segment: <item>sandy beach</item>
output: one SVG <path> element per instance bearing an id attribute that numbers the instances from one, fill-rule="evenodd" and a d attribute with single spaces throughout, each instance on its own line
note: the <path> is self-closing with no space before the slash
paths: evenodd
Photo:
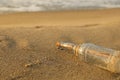
<path id="1" fill-rule="evenodd" d="M 64 41 L 73 42 L 77 44 L 86 43 L 92 43 L 109 48 L 117 50 L 120 50 L 120 33 L 119 35 L 120 29 L 120 9 L 108 9 L 104 10 L 91 10 L 71 11 L 67 11 L 45 12 L 32 12 L 30 13 L 26 12 L 20 13 L 0 14 L 0 80 L 120 80 L 120 74 L 114 74 L 107 71 L 80 61 L 80 60 L 75 61 L 72 56 L 74 56 L 72 51 L 61 51 L 57 49 L 56 48 L 55 43 L 58 41 Z"/>

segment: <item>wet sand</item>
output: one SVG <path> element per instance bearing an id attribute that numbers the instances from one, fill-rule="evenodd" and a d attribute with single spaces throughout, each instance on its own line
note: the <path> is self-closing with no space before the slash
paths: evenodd
<path id="1" fill-rule="evenodd" d="M 70 11 L 44 12 L 20 13 L 4 14 L 0 15 L 0 80 L 119 80 L 120 78 L 120 74 L 116 74 L 110 73 L 110 72 L 85 63 L 80 61 L 80 60 L 75 61 L 74 58 L 73 52 L 65 50 L 61 51 L 57 49 L 56 50 L 55 43 L 58 41 L 64 41 L 73 42 L 77 44 L 86 43 L 92 43 L 109 48 L 120 50 L 120 33 L 119 35 L 120 29 L 120 9 L 109 9 L 107 10 L 96 10 Z"/>

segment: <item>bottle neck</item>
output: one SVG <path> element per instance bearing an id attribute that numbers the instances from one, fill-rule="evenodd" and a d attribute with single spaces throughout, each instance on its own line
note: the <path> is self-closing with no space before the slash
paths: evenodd
<path id="1" fill-rule="evenodd" d="M 63 42 L 57 42 L 56 45 L 58 49 L 69 49 L 74 50 L 75 49 L 77 45 L 73 43 Z"/>

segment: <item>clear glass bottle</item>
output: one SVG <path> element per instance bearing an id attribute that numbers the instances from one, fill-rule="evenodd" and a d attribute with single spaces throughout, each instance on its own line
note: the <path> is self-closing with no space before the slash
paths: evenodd
<path id="1" fill-rule="evenodd" d="M 79 45 L 73 44 L 75 43 L 61 42 L 57 42 L 56 44 L 58 48 L 62 48 L 60 49 L 65 48 L 72 49 L 78 57 L 82 59 L 82 61 L 87 62 L 85 63 L 89 63 L 93 65 L 97 66 L 101 68 L 109 71 L 115 73 L 120 73 L 120 51 L 115 50 L 106 48 L 99 46 L 98 46 L 94 44 L 88 43 L 84 43 Z"/>

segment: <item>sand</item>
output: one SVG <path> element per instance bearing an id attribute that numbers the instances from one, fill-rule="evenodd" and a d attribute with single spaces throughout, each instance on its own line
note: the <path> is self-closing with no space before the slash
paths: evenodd
<path id="1" fill-rule="evenodd" d="M 120 33 L 119 35 L 120 29 L 120 9 L 109 9 L 105 10 L 93 10 L 71 11 L 67 11 L 45 12 L 33 12 L 29 13 L 25 12 L 23 13 L 19 13 L 1 14 L 0 17 L 0 80 L 120 80 L 120 74 L 114 74 L 107 71 L 86 63 L 82 62 L 79 60 L 75 61 L 73 57 L 74 57 L 73 52 L 72 51 L 62 50 L 64 51 L 59 50 L 55 47 L 55 43 L 58 41 L 64 41 L 73 42 L 77 44 L 86 43 L 92 43 L 109 48 L 120 50 Z"/>

